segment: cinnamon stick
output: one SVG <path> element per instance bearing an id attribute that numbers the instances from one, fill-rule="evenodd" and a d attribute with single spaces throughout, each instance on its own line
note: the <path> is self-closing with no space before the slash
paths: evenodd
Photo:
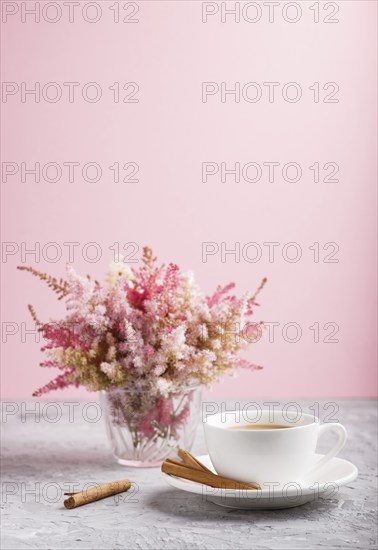
<path id="1" fill-rule="evenodd" d="M 131 483 L 128 479 L 106 483 L 93 487 L 81 492 L 71 493 L 64 493 L 70 497 L 64 501 L 64 506 L 68 509 L 72 509 L 85 504 L 126 491 L 131 487 Z"/>
<path id="2" fill-rule="evenodd" d="M 259 485 L 255 483 L 248 483 L 230 479 L 213 473 L 210 471 L 201 471 L 201 470 L 189 467 L 182 463 L 181 464 L 171 459 L 167 459 L 163 463 L 161 468 L 164 473 L 192 481 L 193 481 L 216 488 L 239 490 L 253 490 L 260 489 Z"/>
<path id="3" fill-rule="evenodd" d="M 209 469 L 194 457 L 190 452 L 180 448 L 178 451 L 178 455 L 188 467 L 191 467 L 195 469 L 204 471 L 212 473 Z"/>

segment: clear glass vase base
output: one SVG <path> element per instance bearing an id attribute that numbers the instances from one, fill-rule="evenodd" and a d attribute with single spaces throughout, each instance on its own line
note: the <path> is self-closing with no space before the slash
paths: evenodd
<path id="1" fill-rule="evenodd" d="M 115 457 L 118 464 L 125 466 L 136 468 L 153 468 L 160 467 L 163 461 L 161 460 L 156 461 L 152 462 L 147 460 L 146 461 L 132 460 Z"/>
<path id="2" fill-rule="evenodd" d="M 101 405 L 103 409 L 106 429 L 113 455 L 118 464 L 132 468 L 159 468 L 166 457 L 177 455 L 177 451 L 180 447 L 189 450 L 192 446 L 200 418 L 201 404 L 201 397 L 200 386 L 196 384 L 171 394 L 166 397 L 151 395 L 147 392 L 133 392 L 124 388 L 115 388 L 111 390 L 100 392 Z"/>

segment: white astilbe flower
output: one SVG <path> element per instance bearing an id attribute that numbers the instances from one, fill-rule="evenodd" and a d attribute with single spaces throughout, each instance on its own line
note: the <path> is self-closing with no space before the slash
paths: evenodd
<path id="1" fill-rule="evenodd" d="M 173 387 L 172 383 L 162 377 L 159 377 L 156 382 L 156 386 L 159 393 L 161 395 L 164 397 L 168 397 L 169 393 L 172 391 Z"/>
<path id="2" fill-rule="evenodd" d="M 67 277 L 70 290 L 69 297 L 67 300 L 66 305 L 67 309 L 77 309 L 79 310 L 83 309 L 88 310 L 96 289 L 96 283 L 91 279 L 78 275 L 70 263 L 67 266 Z"/>
<path id="3" fill-rule="evenodd" d="M 111 288 L 115 286 L 119 279 L 124 278 L 128 280 L 132 278 L 132 272 L 128 265 L 126 265 L 121 257 L 117 257 L 109 266 L 108 271 L 106 275 L 106 281 L 107 285 Z"/>
<path id="4" fill-rule="evenodd" d="M 214 350 L 218 350 L 221 349 L 221 340 L 217 339 L 213 339 L 212 342 L 212 347 Z"/>
<path id="5" fill-rule="evenodd" d="M 164 335 L 161 340 L 162 344 L 161 345 L 163 351 L 168 355 L 174 356 L 178 359 L 184 358 L 186 347 L 186 343 L 185 334 L 186 330 L 185 326 L 181 325 L 176 328 L 169 333 Z"/>

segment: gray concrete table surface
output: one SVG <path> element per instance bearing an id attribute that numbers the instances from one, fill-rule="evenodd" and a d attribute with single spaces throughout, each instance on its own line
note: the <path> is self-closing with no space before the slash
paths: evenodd
<path id="1" fill-rule="evenodd" d="M 93 422 L 98 414 L 98 406 L 82 401 L 51 401 L 17 402 L 3 401 L 2 406 L 2 494 L 1 498 L 2 550 L 31 548 L 68 549 L 217 549 L 368 549 L 377 548 L 377 403 L 373 401 L 335 401 L 337 408 L 324 402 L 300 402 L 304 411 L 319 409 L 321 418 L 328 419 L 331 413 L 348 428 L 349 439 L 340 456 L 354 463 L 359 469 L 359 478 L 341 489 L 331 498 L 318 498 L 302 506 L 290 509 L 258 511 L 221 508 L 198 495 L 182 492 L 168 485 L 157 468 L 133 469 L 118 465 L 111 456 L 102 419 Z M 63 508 L 64 492 L 81 489 L 88 483 L 98 483 L 126 478 L 133 480 L 133 491 L 70 510 Z M 199 454 L 206 452 L 202 429 L 199 427 L 193 452 Z M 329 441 L 322 441 L 320 451 L 328 445 Z"/>

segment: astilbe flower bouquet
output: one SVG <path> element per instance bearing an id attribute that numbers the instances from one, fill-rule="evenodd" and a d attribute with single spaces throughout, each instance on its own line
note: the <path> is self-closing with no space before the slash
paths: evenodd
<path id="1" fill-rule="evenodd" d="M 190 273 L 181 273 L 178 265 L 158 266 L 150 248 L 145 247 L 139 269 L 131 269 L 121 261 L 112 262 L 104 286 L 89 276 L 81 277 L 68 264 L 66 280 L 58 280 L 27 266 L 18 267 L 44 280 L 60 298 L 66 300 L 67 315 L 62 319 L 43 323 L 38 319 L 33 307 L 29 304 L 29 309 L 47 344 L 42 348 L 48 358 L 40 365 L 44 367 L 56 367 L 60 372 L 58 376 L 32 395 L 40 396 L 52 390 L 81 385 L 91 391 L 106 390 L 113 393 L 113 404 L 117 411 L 117 423 L 133 427 L 135 445 L 143 438 L 148 438 L 157 434 L 174 437 L 187 416 L 189 404 L 178 412 L 173 410 L 171 397 L 194 383 L 207 384 L 215 380 L 222 374 L 238 367 L 259 368 L 240 357 L 239 353 L 247 344 L 245 334 L 251 341 L 251 332 L 259 330 L 261 323 L 253 324 L 249 322 L 259 292 L 265 283 L 265 278 L 255 293 L 238 298 L 230 293 L 235 285 L 219 286 L 213 295 L 204 297 Z M 117 393 L 117 388 L 126 391 Z"/>

